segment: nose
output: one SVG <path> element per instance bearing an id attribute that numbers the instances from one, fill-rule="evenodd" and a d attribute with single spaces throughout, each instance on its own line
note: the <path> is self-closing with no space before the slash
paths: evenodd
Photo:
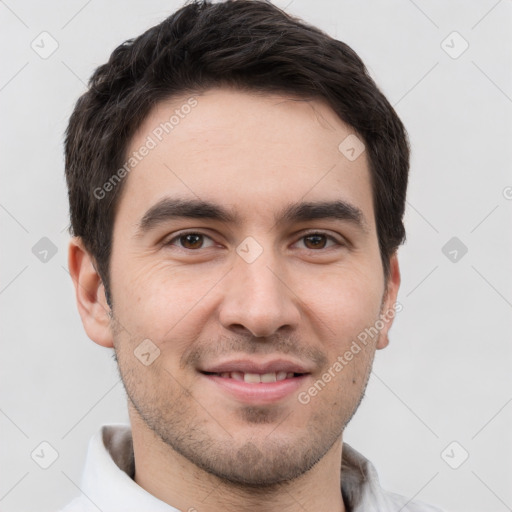
<path id="1" fill-rule="evenodd" d="M 295 330 L 300 320 L 300 300 L 294 292 L 292 284 L 286 274 L 271 255 L 268 255 L 270 251 L 264 251 L 255 262 L 249 263 L 242 258 L 237 256 L 233 267 L 224 280 L 224 290 L 223 299 L 220 305 L 219 319 L 222 325 L 230 331 L 246 330 L 256 337 L 267 337 L 276 333 L 280 330 Z"/>

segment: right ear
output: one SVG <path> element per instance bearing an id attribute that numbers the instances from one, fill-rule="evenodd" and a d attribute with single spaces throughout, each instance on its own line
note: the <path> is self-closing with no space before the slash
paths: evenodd
<path id="1" fill-rule="evenodd" d="M 89 338 L 101 346 L 113 348 L 113 338 L 110 324 L 111 320 L 109 306 L 106 299 L 104 286 L 100 276 L 96 270 L 93 258 L 86 249 L 80 237 L 73 237 L 69 243 L 68 256 L 68 266 L 75 288 L 75 292 L 78 310 L 85 330 Z"/>

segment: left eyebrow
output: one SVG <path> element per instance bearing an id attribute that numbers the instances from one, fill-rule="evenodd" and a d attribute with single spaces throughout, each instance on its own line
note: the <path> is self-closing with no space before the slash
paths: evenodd
<path id="1" fill-rule="evenodd" d="M 138 225 L 135 237 L 140 237 L 164 223 L 177 218 L 204 219 L 214 220 L 229 224 L 241 225 L 241 219 L 236 213 L 212 202 L 193 199 L 185 199 L 168 197 L 161 200 L 150 208 L 144 215 Z M 274 216 L 275 224 L 282 223 L 290 224 L 314 220 L 329 219 L 348 221 L 364 232 L 368 233 L 368 225 L 363 213 L 359 208 L 345 201 L 338 200 L 336 201 L 301 202 L 288 204 L 281 212 Z"/>
<path id="2" fill-rule="evenodd" d="M 343 200 L 336 201 L 302 202 L 288 205 L 280 214 L 275 217 L 276 222 L 294 223 L 314 220 L 329 219 L 347 221 L 355 226 L 365 233 L 369 231 L 368 224 L 361 209 Z"/>

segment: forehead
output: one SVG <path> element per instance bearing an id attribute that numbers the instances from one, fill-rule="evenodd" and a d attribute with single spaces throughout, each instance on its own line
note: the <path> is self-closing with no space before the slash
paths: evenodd
<path id="1" fill-rule="evenodd" d="M 367 157 L 365 151 L 356 159 L 348 159 L 340 149 L 348 138 L 355 136 L 354 130 L 342 121 L 328 105 L 319 100 L 306 100 L 278 94 L 256 94 L 227 89 L 213 89 L 196 96 L 186 95 L 157 104 L 131 140 L 126 157 L 132 164 L 118 210 L 118 216 L 127 215 L 140 218 L 148 208 L 168 196 L 204 200 L 229 206 L 243 220 L 248 220 L 251 216 L 271 220 L 283 205 L 303 201 L 328 200 L 344 200 L 356 205 L 363 211 L 369 226 L 373 224 L 373 212 L 371 188 Z"/>

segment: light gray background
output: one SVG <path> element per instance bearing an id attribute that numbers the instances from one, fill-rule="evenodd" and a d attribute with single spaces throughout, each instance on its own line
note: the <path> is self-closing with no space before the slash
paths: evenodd
<path id="1" fill-rule="evenodd" d="M 399 301 L 404 305 L 391 332 L 391 345 L 377 356 L 367 395 L 344 438 L 375 463 L 385 488 L 459 512 L 512 510 L 512 402 L 511 369 L 512 248 L 511 233 L 512 199 L 512 127 L 512 4 L 511 0 L 453 1 L 328 1 L 284 0 L 276 3 L 351 45 L 363 59 L 408 128 L 413 149 L 406 224 L 409 239 L 399 252 L 403 279 Z M 79 493 L 80 478 L 88 441 L 101 424 L 128 421 L 124 394 L 110 353 L 86 338 L 75 304 L 72 283 L 67 271 L 67 200 L 63 169 L 63 134 L 69 116 L 93 69 L 105 62 L 116 45 L 157 23 L 182 4 L 177 1 L 4 1 L 0 2 L 3 61 L 0 84 L 2 130 L 0 211 L 2 244 L 0 299 L 2 322 L 0 421 L 0 510 L 5 511 L 53 511 Z M 43 440 L 51 444 L 60 456 L 48 469 L 42 469 L 30 456 Z M 30 45 L 45 30 L 60 44 L 50 58 L 42 59 Z M 42 237 L 49 237 L 59 251 L 44 263 L 31 250 Z M 442 253 L 443 246 L 455 235 L 469 250 L 454 262 Z M 459 58 L 451 58 L 464 47 L 453 31 L 457 31 L 470 46 Z M 470 457 L 457 469 L 450 468 L 461 460 L 465 449 Z M 441 453 L 453 441 L 458 442 L 442 458 Z"/>

